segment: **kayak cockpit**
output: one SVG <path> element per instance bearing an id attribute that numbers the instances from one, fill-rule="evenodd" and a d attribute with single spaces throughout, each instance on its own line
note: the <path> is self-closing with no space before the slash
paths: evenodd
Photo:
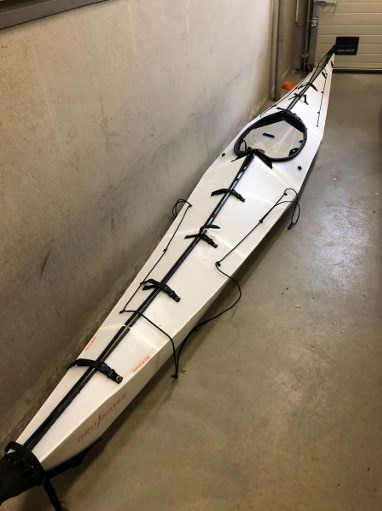
<path id="1" fill-rule="evenodd" d="M 271 161 L 286 161 L 295 157 L 303 148 L 306 142 L 307 135 L 307 131 L 305 126 L 301 119 L 288 110 L 282 110 L 261 118 L 247 128 L 238 138 L 234 147 L 235 154 L 239 156 L 243 156 L 252 152 L 262 153 L 265 157 Z"/>

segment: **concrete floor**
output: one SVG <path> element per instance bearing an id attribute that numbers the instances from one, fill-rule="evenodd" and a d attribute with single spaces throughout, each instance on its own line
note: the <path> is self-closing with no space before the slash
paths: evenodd
<path id="1" fill-rule="evenodd" d="M 239 306 L 196 335 L 183 356 L 181 379 L 175 383 L 170 379 L 171 367 L 169 363 L 113 426 L 80 467 L 55 479 L 55 486 L 69 511 L 237 511 L 380 511 L 382 507 L 382 320 L 381 316 L 382 288 L 381 198 L 382 168 L 381 138 L 382 124 L 382 75 L 336 75 L 334 79 L 325 138 L 301 199 L 302 216 L 298 225 L 291 231 L 286 230 L 286 221 L 275 230 L 242 271 L 243 299 Z M 43 511 L 51 509 L 39 488 L 3 505 L 6 511 Z M 227 294 L 216 307 L 221 307 L 233 297 Z"/>

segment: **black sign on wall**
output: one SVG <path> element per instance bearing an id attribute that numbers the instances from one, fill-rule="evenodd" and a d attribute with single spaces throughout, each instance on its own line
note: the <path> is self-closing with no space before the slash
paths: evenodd
<path id="1" fill-rule="evenodd" d="M 337 36 L 335 46 L 336 46 L 335 55 L 357 55 L 358 51 L 359 41 L 359 36 Z"/>

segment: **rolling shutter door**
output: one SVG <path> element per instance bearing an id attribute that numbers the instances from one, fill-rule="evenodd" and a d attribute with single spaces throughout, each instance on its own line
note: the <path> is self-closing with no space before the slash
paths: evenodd
<path id="1" fill-rule="evenodd" d="M 357 0 L 337 0 L 337 5 L 322 7 L 319 24 L 316 58 L 317 62 L 324 54 L 335 42 L 336 36 L 360 36 L 359 43 L 358 54 L 355 56 L 336 56 L 335 68 L 359 69 L 363 70 L 372 69 L 382 70 L 382 0 L 377 1 Z"/>

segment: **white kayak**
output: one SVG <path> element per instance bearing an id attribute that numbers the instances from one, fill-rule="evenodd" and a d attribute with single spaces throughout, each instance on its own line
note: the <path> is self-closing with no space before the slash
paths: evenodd
<path id="1" fill-rule="evenodd" d="M 146 263 L 87 345 L 18 439 L 7 446 L 5 456 L 0 463 L 0 503 L 37 484 L 43 484 L 56 510 L 61 508 L 48 478 L 66 467 L 96 441 L 140 391 L 169 357 L 173 356 L 176 369 L 178 358 L 175 351 L 204 314 L 235 273 L 291 205 L 296 209 L 299 193 L 322 140 L 328 105 L 334 56 L 332 49 L 316 69 L 282 99 L 246 126 L 207 170 L 187 201 L 179 201 L 175 208 L 175 220 Z"/>

